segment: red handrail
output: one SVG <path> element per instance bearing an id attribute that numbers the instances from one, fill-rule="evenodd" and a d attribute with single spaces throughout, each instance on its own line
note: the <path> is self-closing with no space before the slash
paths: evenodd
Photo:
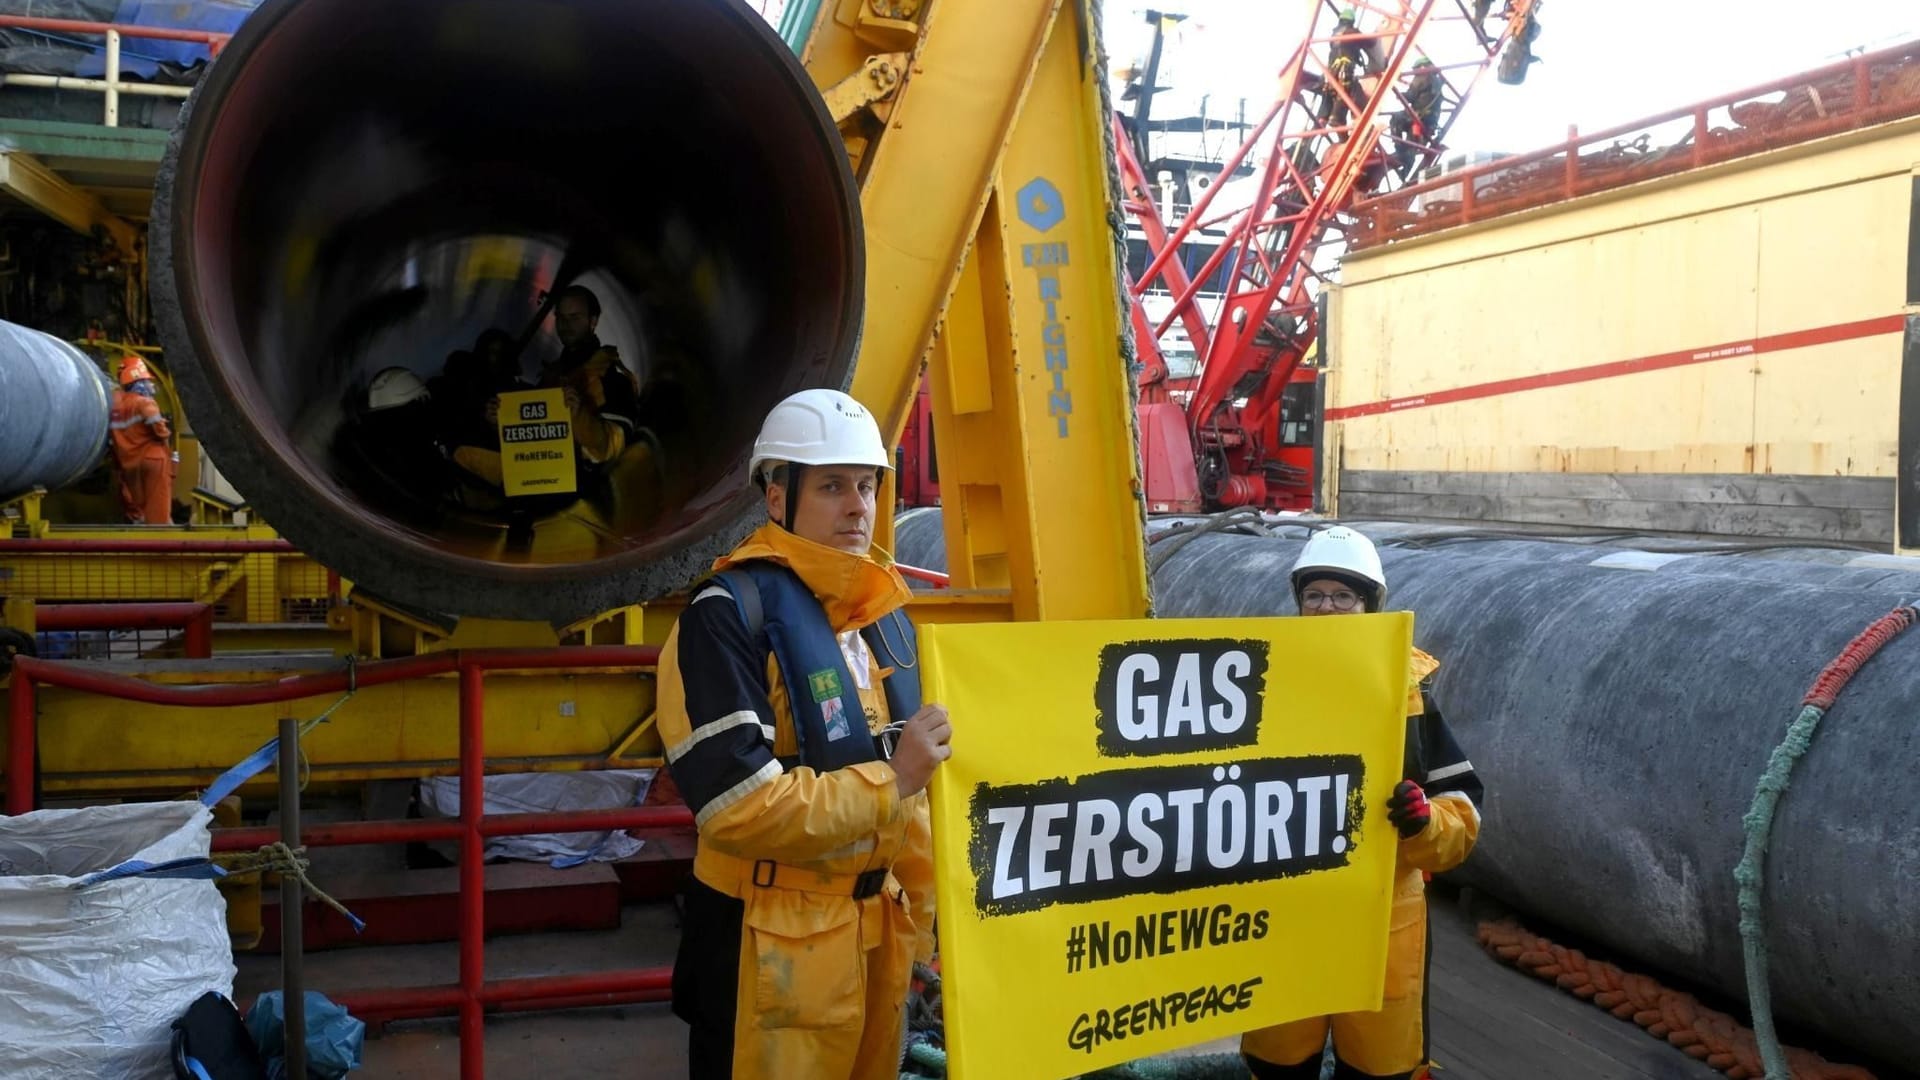
<path id="1" fill-rule="evenodd" d="M 367 687 L 452 673 L 468 667 L 479 671 L 632 668 L 652 667 L 659 659 L 657 646 L 598 645 L 557 648 L 507 648 L 452 650 L 390 660 L 375 661 L 324 672 L 291 676 L 270 682 L 184 686 L 153 683 L 72 663 L 17 656 L 14 662 L 15 680 L 23 676 L 30 681 L 153 705 L 197 707 L 220 707 L 282 703 L 309 697 L 341 693 L 353 687 Z"/>
<path id="2" fill-rule="evenodd" d="M 217 555 L 271 553 L 297 555 L 298 549 L 285 539 L 236 539 L 85 538 L 69 537 L 65 538 L 20 539 L 0 539 L 0 558 L 12 554 L 184 554 Z"/>
<path id="3" fill-rule="evenodd" d="M 1462 209 L 1432 221 L 1431 228 L 1445 227 L 1507 212 L 1507 206 L 1477 216 L 1473 211 L 1475 180 L 1568 156 L 1564 180 L 1551 196 L 1542 196 L 1536 204 L 1572 198 L 1578 186 L 1578 150 L 1682 119 L 1694 121 L 1693 152 L 1688 165 L 1707 164 L 1703 140 L 1708 133 L 1706 118 L 1715 109 L 1736 105 L 1762 96 L 1803 87 L 1820 80 L 1853 73 L 1854 97 L 1819 123 L 1806 125 L 1793 141 L 1803 141 L 1853 125 L 1868 115 L 1872 105 L 1870 79 L 1875 65 L 1920 55 L 1920 41 L 1910 41 L 1647 117 L 1593 133 L 1572 135 L 1563 142 L 1444 175 L 1354 203 L 1352 211 L 1357 218 L 1377 217 L 1373 227 L 1361 231 L 1359 246 L 1383 241 L 1395 235 L 1393 230 L 1379 228 L 1377 214 L 1409 205 L 1414 196 L 1457 187 L 1462 191 Z M 1782 144 L 1776 139 L 1755 142 L 1752 149 L 1722 156 L 1729 158 L 1762 151 Z M 1629 183 L 1638 178 L 1622 178 L 1619 183 Z M 1920 111 L 1920 100 L 1914 101 L 1915 111 Z"/>
<path id="4" fill-rule="evenodd" d="M 111 23 L 20 15 L 0 15 L 0 28 L 7 28 L 79 34 L 103 35 L 112 30 L 126 37 L 181 41 L 207 45 L 211 54 L 217 56 L 222 47 L 231 40 L 232 34 L 222 32 L 166 27 Z"/>
<path id="5" fill-rule="evenodd" d="M 950 576 L 942 572 L 921 568 L 895 562 L 895 568 L 905 577 L 919 580 L 943 587 L 950 585 Z"/>
<path id="6" fill-rule="evenodd" d="M 301 829 L 300 843 L 317 846 L 453 839 L 460 841 L 459 984 L 332 994 L 332 998 L 357 1015 L 390 1018 L 458 1013 L 460 1024 L 460 1076 L 469 1080 L 484 1077 L 483 1015 L 490 1009 L 586 1007 L 629 1001 L 665 1000 L 671 990 L 671 968 L 636 968 L 538 978 L 487 981 L 484 976 L 484 846 L 487 836 L 691 825 L 693 816 L 685 806 L 633 807 L 609 810 L 491 815 L 484 813 L 485 673 L 502 670 L 570 670 L 649 667 L 657 664 L 659 649 L 653 646 L 586 646 L 557 648 L 456 650 L 247 685 L 165 686 L 88 669 L 87 665 L 16 656 L 12 664 L 6 805 L 10 815 L 33 809 L 37 730 L 35 686 L 40 682 L 158 705 L 228 706 L 285 702 L 349 689 L 456 672 L 459 682 L 461 811 L 458 820 L 383 821 L 313 825 Z M 213 846 L 220 851 L 241 850 L 278 839 L 276 828 L 216 830 Z"/>
<path id="7" fill-rule="evenodd" d="M 183 647 L 186 658 L 204 659 L 212 657 L 213 609 L 209 604 L 197 602 L 142 602 L 138 603 L 71 603 L 35 605 L 36 631 L 68 631 L 142 629 L 179 629 L 184 631 Z"/>

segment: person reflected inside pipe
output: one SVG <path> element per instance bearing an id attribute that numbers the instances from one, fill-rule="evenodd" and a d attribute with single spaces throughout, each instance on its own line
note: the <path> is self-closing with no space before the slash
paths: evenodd
<path id="1" fill-rule="evenodd" d="M 405 367 L 395 366 L 380 370 L 366 385 L 351 391 L 345 404 L 346 422 L 341 425 L 335 443 L 337 455 L 352 486 L 372 503 L 399 521 L 429 526 L 440 518 L 444 504 L 460 497 L 461 482 L 436 437 L 437 425 L 432 393 L 421 377 Z"/>
<path id="2" fill-rule="evenodd" d="M 477 376 L 496 388 L 483 404 L 482 422 L 489 435 L 486 444 L 455 447 L 453 457 L 462 469 L 502 491 L 504 481 L 499 445 L 500 394 L 523 389 L 561 389 L 575 448 L 576 493 L 568 495 L 509 495 L 504 499 L 509 549 L 555 552 L 598 548 L 601 539 L 616 532 L 611 522 L 629 521 L 659 499 L 659 441 L 642 419 L 640 382 L 622 360 L 616 346 L 601 341 L 597 332 L 602 307 L 596 293 L 581 285 L 570 285 L 557 292 L 553 305 L 553 330 L 562 347 L 560 354 L 542 365 L 533 380 L 522 383 L 511 339 L 484 334 L 475 349 Z"/>
<path id="3" fill-rule="evenodd" d="M 592 557 L 662 509 L 665 485 L 657 429 L 664 424 L 671 434 L 687 421 L 673 410 L 683 402 L 672 379 L 659 374 L 643 400 L 638 380 L 614 346 L 598 339 L 599 299 L 591 290 L 574 284 L 556 293 L 550 310 L 561 351 L 529 380 L 521 376 L 520 346 L 507 331 L 491 327 L 480 334 L 471 349 L 455 350 L 428 383 L 407 367 L 387 367 L 348 393 L 336 446 L 346 481 L 397 521 L 437 531 L 453 528 L 467 538 L 460 545 L 481 557 L 521 556 L 546 561 Z M 502 395 L 537 389 L 560 390 L 574 450 L 574 491 L 534 494 L 511 494 L 503 465 L 501 431 Z"/>
<path id="4" fill-rule="evenodd" d="M 480 334 L 472 350 L 459 350 L 450 355 L 441 373 L 427 384 L 432 396 L 435 434 L 453 462 L 461 468 L 464 485 L 490 493 L 492 509 L 504 508 L 499 459 L 500 441 L 497 420 L 498 395 L 530 389 L 520 376 L 511 336 L 499 329 L 489 329 Z M 461 498 L 462 505 L 473 505 Z"/>
<path id="5" fill-rule="evenodd" d="M 602 473 L 627 447 L 644 439 L 638 425 L 640 388 L 638 380 L 622 362 L 616 347 L 601 342 L 596 332 L 602 308 L 597 296 L 584 286 L 570 285 L 559 293 L 553 309 L 554 332 L 563 347 L 558 357 L 542 365 L 532 389 L 561 389 L 570 418 L 578 461 L 584 472 Z M 486 404 L 486 422 L 497 426 L 500 402 L 496 393 Z"/>

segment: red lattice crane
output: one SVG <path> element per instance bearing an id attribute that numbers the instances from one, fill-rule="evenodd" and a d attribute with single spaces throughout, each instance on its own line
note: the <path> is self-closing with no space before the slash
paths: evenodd
<path id="1" fill-rule="evenodd" d="M 1131 285 L 1136 342 L 1143 368 L 1139 381 L 1140 422 L 1149 507 L 1159 513 L 1245 506 L 1279 510 L 1311 507 L 1314 491 L 1316 370 L 1307 364 L 1322 323 L 1315 301 L 1324 269 L 1344 244 L 1351 202 L 1401 187 L 1437 160 L 1447 133 L 1481 74 L 1498 58 L 1501 81 L 1518 83 L 1530 62 L 1538 0 L 1512 0 L 1497 14 L 1488 0 L 1387 0 L 1344 7 L 1320 0 L 1280 73 L 1280 94 L 1202 196 L 1176 223 L 1164 221 L 1139 155 L 1147 145 L 1146 108 L 1113 120 L 1126 208 L 1140 227 L 1153 256 Z M 1193 343 L 1199 367 L 1191 378 L 1171 378 L 1159 344 L 1177 324 Z M 1249 161 L 1258 177 L 1247 205 L 1215 214 L 1211 205 Z M 1184 242 L 1225 234 L 1199 271 L 1189 272 L 1181 256 Z M 1157 287 L 1173 300 L 1166 314 L 1152 320 L 1141 299 Z M 1202 291 L 1226 267 L 1224 291 L 1205 296 Z M 1150 63 L 1144 93 L 1152 94 L 1155 63 Z"/>

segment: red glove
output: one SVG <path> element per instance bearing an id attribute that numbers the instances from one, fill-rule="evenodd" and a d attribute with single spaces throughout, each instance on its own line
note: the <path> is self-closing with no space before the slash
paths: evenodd
<path id="1" fill-rule="evenodd" d="M 1431 818 L 1430 804 L 1423 789 L 1412 780 L 1403 780 L 1396 787 L 1387 803 L 1389 820 L 1404 838 L 1411 838 L 1421 833 L 1427 826 Z"/>

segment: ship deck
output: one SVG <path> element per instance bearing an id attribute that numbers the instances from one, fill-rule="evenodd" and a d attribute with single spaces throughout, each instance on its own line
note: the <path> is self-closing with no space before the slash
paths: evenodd
<path id="1" fill-rule="evenodd" d="M 1631 1024 L 1488 957 L 1474 941 L 1472 924 L 1457 904 L 1438 898 L 1433 906 L 1432 1026 L 1437 1078 L 1449 1080 L 1706 1080 L 1721 1075 Z M 680 1076 L 686 1030 L 663 1003 L 599 1009 L 492 1017 L 487 1026 L 487 1075 L 494 1080 L 591 1080 L 612 1076 Z M 618 964 L 670 963 L 678 929 L 670 903 L 627 905 L 618 931 L 497 937 L 487 944 L 489 978 L 559 974 Z M 456 982 L 457 946 L 435 945 L 332 950 L 308 955 L 307 978 L 311 988 Z M 458 1070 L 456 1024 L 447 1020 L 395 1023 L 365 1044 L 365 1074 L 391 1080 L 442 1080 Z M 237 994 L 247 996 L 277 985 L 278 957 L 241 956 Z M 1232 1040 L 1194 1048 L 1197 1053 L 1233 1049 Z"/>

